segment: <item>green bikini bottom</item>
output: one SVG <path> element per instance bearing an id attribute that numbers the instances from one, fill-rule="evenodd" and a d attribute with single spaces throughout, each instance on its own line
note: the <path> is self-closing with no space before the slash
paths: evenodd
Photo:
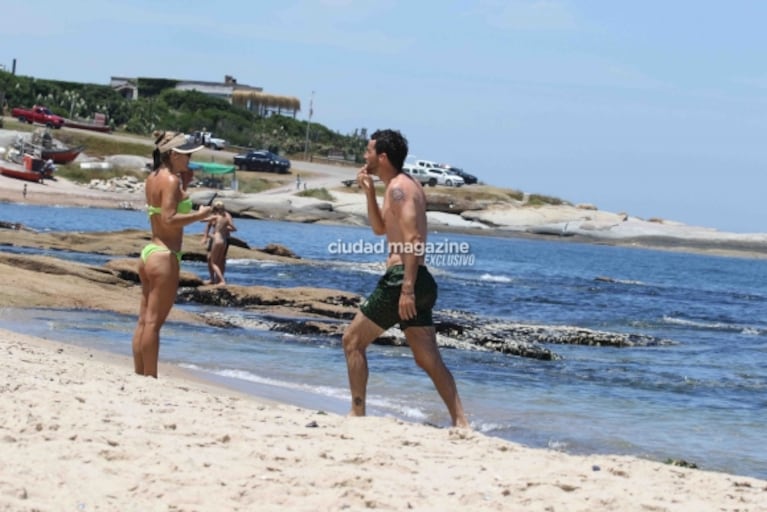
<path id="1" fill-rule="evenodd" d="M 180 251 L 176 252 L 172 251 L 166 247 L 153 243 L 148 243 L 142 250 L 140 256 L 145 265 L 150 255 L 156 252 L 169 252 L 175 254 L 175 255 L 180 263 L 184 252 Z"/>

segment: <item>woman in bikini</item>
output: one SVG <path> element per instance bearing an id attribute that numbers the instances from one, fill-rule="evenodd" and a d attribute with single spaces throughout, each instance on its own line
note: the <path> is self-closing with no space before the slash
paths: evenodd
<path id="1" fill-rule="evenodd" d="M 208 222 L 203 237 L 202 243 L 207 246 L 207 260 L 211 284 L 222 285 L 227 284 L 224 278 L 227 250 L 228 252 L 230 233 L 237 230 L 234 224 L 231 216 L 226 210 L 222 201 L 218 200 L 213 203 L 213 215 Z M 212 228 L 213 234 L 210 234 Z"/>
<path id="2" fill-rule="evenodd" d="M 157 377 L 159 350 L 159 333 L 175 301 L 179 279 L 183 230 L 186 225 L 205 219 L 210 215 L 211 207 L 201 206 L 198 211 L 193 211 L 191 199 L 187 196 L 186 187 L 191 179 L 191 172 L 188 167 L 191 153 L 203 148 L 199 143 L 187 142 L 183 133 L 155 131 L 154 165 L 145 183 L 145 189 L 152 239 L 142 250 L 138 270 L 142 286 L 142 296 L 138 319 L 132 342 L 135 372 L 141 375 Z"/>

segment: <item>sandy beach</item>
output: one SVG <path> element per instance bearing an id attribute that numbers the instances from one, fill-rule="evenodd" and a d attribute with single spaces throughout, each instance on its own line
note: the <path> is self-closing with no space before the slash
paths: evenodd
<path id="1" fill-rule="evenodd" d="M 159 381 L 135 376 L 129 358 L 0 330 L 0 346 L 5 358 L 0 381 L 0 511 L 116 511 L 357 510 L 370 509 L 393 510 L 658 511 L 767 511 L 767 481 L 676 466 L 630 457 L 605 455 L 575 456 L 551 450 L 533 449 L 470 431 L 437 428 L 384 417 L 351 418 L 272 402 L 204 382 L 176 367 L 161 364 Z M 29 184 L 26 203 L 114 207 L 124 201 L 141 203 L 142 198 L 87 190 L 61 180 L 46 185 Z M 0 176 L 0 200 L 20 202 L 23 183 Z M 560 222 L 552 216 L 545 222 Z"/>
<path id="2" fill-rule="evenodd" d="M 125 511 L 348 510 L 491 510 L 752 511 L 767 510 L 767 481 L 673 466 L 629 457 L 566 455 L 552 450 L 535 450 L 460 429 L 442 429 L 379 417 L 353 418 L 273 403 L 200 382 L 174 367 L 162 366 L 160 380 L 136 377 L 127 358 L 0 330 L 0 346 L 5 358 L 0 384 L 0 511 L 118 510 Z"/>

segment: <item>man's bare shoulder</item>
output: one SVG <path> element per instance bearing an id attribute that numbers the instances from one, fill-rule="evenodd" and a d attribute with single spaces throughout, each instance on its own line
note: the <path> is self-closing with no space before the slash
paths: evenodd
<path id="1" fill-rule="evenodd" d="M 413 193 L 408 183 L 402 180 L 402 175 L 397 175 L 389 182 L 386 189 L 387 203 L 395 205 L 400 204 L 413 197 Z"/>
<path id="2" fill-rule="evenodd" d="M 416 193 L 420 192 L 421 188 L 420 183 L 412 179 L 411 177 L 404 173 L 400 173 L 391 180 L 388 188 L 393 191 L 398 189 L 399 190 L 407 195 L 411 196 Z"/>

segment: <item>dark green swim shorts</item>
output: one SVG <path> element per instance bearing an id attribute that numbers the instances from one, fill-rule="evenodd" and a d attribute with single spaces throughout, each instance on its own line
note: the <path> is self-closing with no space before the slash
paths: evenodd
<path id="1" fill-rule="evenodd" d="M 432 310 L 436 302 L 438 287 L 431 274 L 425 266 L 419 266 L 415 284 L 416 316 L 409 320 L 401 320 L 399 313 L 399 302 L 404 274 L 404 265 L 395 265 L 389 268 L 379 281 L 375 290 L 361 306 L 362 313 L 373 322 L 385 330 L 398 323 L 403 330 L 412 326 L 433 326 Z"/>

